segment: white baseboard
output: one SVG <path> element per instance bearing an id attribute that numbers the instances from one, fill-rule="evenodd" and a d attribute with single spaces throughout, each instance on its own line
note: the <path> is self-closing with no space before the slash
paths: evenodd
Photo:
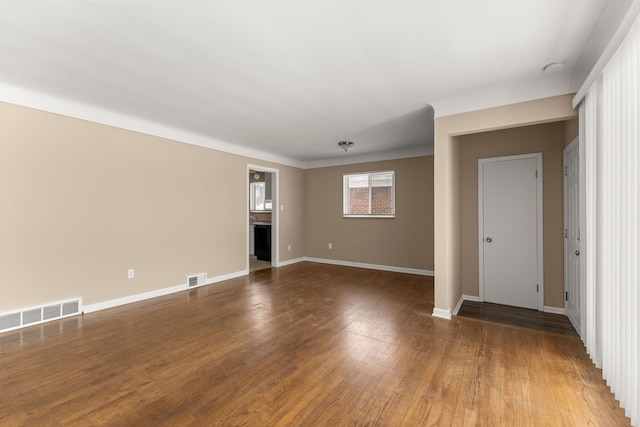
<path id="1" fill-rule="evenodd" d="M 165 288 L 128 296 L 100 302 L 92 304 L 84 305 L 83 309 L 83 313 L 90 313 L 123 305 L 148 299 L 166 295 L 182 291 L 186 289 L 186 284 L 182 284 Z"/>
<path id="2" fill-rule="evenodd" d="M 381 265 L 336 260 L 308 257 L 304 257 L 304 261 L 336 265 L 369 269 L 384 271 L 413 274 L 427 276 L 434 276 L 434 272 L 429 270 L 416 269 L 410 268 Z"/>
<path id="3" fill-rule="evenodd" d="M 227 280 L 233 279 L 239 277 L 245 276 L 249 274 L 249 271 L 245 269 L 240 271 L 223 275 L 212 277 L 214 278 L 209 278 L 205 283 L 205 285 L 208 285 L 216 283 Z"/>
<path id="4" fill-rule="evenodd" d="M 565 309 L 556 307 L 544 306 L 544 312 L 547 313 L 557 314 L 566 315 Z"/>
<path id="5" fill-rule="evenodd" d="M 438 308 L 434 308 L 432 315 L 434 317 L 442 318 L 445 319 L 450 320 L 452 316 L 451 315 L 450 311 L 448 310 Z"/>
<path id="6" fill-rule="evenodd" d="M 479 302 L 480 298 L 477 296 L 465 295 L 463 294 L 459 300 L 453 312 L 453 315 L 457 315 L 464 301 L 470 301 Z"/>
<path id="7" fill-rule="evenodd" d="M 85 313 L 90 313 L 127 304 L 141 301 L 178 292 L 183 291 L 187 289 L 187 283 L 164 288 L 138 294 L 132 295 L 92 304 L 84 305 L 82 312 Z M 237 272 L 209 278 L 203 286 L 208 285 L 246 275 L 249 273 L 245 270 Z"/>
<path id="8" fill-rule="evenodd" d="M 305 258 L 303 257 L 299 257 L 301 258 L 290 259 L 292 260 L 283 261 L 278 263 L 277 267 L 281 267 L 298 263 L 305 261 Z"/>

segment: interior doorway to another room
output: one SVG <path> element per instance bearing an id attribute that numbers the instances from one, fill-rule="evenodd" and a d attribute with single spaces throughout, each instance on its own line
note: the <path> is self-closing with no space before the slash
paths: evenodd
<path id="1" fill-rule="evenodd" d="M 254 165 L 247 165 L 247 210 L 248 214 L 247 221 L 247 247 L 248 251 L 247 271 L 252 272 L 270 268 L 277 265 L 277 236 L 278 220 L 277 212 L 278 170 Z"/>

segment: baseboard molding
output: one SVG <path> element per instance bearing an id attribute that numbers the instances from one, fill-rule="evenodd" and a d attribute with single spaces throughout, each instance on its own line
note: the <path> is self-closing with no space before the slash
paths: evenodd
<path id="1" fill-rule="evenodd" d="M 83 308 L 83 313 L 90 313 L 123 305 L 170 294 L 182 291 L 186 289 L 186 284 L 182 284 L 165 288 L 128 296 L 86 305 Z"/>
<path id="2" fill-rule="evenodd" d="M 438 308 L 434 308 L 432 315 L 434 317 L 442 318 L 447 320 L 451 320 L 451 314 L 449 310 L 442 309 Z"/>
<path id="3" fill-rule="evenodd" d="M 304 257 L 299 257 L 301 258 L 297 258 L 281 262 L 280 261 L 276 267 L 281 267 L 298 263 L 306 261 Z"/>
<path id="4" fill-rule="evenodd" d="M 465 295 L 463 294 L 460 298 L 453 312 L 453 315 L 457 315 L 464 301 L 470 301 L 479 302 L 480 298 L 477 296 Z"/>
<path id="5" fill-rule="evenodd" d="M 453 312 L 456 316 L 460 309 L 462 304 L 465 300 L 469 301 L 480 302 L 480 298 L 478 296 L 462 295 L 455 308 Z M 544 306 L 544 312 L 548 313 L 566 315 L 564 308 L 560 308 L 547 306 Z"/>
<path id="6" fill-rule="evenodd" d="M 544 306 L 544 312 L 547 313 L 557 314 L 566 315 L 565 309 L 556 307 Z"/>
<path id="7" fill-rule="evenodd" d="M 216 283 L 223 281 L 232 279 L 248 275 L 249 271 L 246 269 L 240 271 L 223 275 L 212 277 L 214 278 L 209 278 L 205 283 L 205 285 L 208 285 Z"/>
<path id="8" fill-rule="evenodd" d="M 336 260 L 308 257 L 304 257 L 304 261 L 335 265 L 361 268 L 393 272 L 412 274 L 426 276 L 434 276 L 434 272 L 429 270 L 416 269 L 410 268 L 381 265 Z"/>
<path id="9" fill-rule="evenodd" d="M 86 314 L 123 305 L 141 301 L 187 290 L 187 283 L 182 284 L 133 295 L 123 297 L 97 303 L 85 305 L 84 304 L 82 312 Z M 242 271 L 214 277 L 207 280 L 203 286 L 243 276 L 249 273 L 245 270 Z"/>

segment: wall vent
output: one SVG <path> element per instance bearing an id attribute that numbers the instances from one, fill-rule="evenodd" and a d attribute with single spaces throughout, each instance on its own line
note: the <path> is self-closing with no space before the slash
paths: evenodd
<path id="1" fill-rule="evenodd" d="M 82 303 L 81 298 L 69 300 L 35 307 L 31 307 L 21 310 L 13 312 L 0 314 L 0 333 L 53 320 L 76 315 L 81 313 L 81 307 Z"/>
<path id="2" fill-rule="evenodd" d="M 190 288 L 200 286 L 206 284 L 207 278 L 207 273 L 203 273 L 199 274 L 190 276 L 187 277 L 187 288 Z"/>

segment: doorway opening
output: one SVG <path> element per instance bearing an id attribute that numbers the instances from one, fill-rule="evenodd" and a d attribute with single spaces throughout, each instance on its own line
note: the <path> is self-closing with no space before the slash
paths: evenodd
<path id="1" fill-rule="evenodd" d="M 278 173 L 277 169 L 248 164 L 246 177 L 247 203 L 247 269 L 248 273 L 270 268 L 278 265 Z"/>

